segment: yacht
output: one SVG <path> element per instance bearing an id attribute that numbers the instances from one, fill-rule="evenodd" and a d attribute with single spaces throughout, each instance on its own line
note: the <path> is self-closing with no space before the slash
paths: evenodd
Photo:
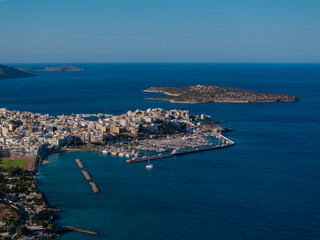
<path id="1" fill-rule="evenodd" d="M 153 168 L 153 164 L 150 164 L 150 160 L 148 160 L 148 164 L 146 165 L 146 169 L 152 169 Z"/>

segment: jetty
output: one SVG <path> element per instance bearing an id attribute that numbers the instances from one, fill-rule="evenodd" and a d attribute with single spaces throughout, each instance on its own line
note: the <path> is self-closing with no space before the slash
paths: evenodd
<path id="1" fill-rule="evenodd" d="M 182 152 L 178 152 L 164 155 L 160 155 L 152 156 L 145 157 L 145 156 L 141 158 L 133 159 L 126 160 L 127 163 L 133 163 L 147 161 L 165 158 L 173 157 L 175 156 L 187 154 L 200 152 L 218 149 L 230 147 L 236 144 L 233 141 L 218 133 L 217 132 L 217 137 L 221 139 L 222 139 L 223 143 L 222 145 L 217 145 L 209 148 L 205 148 L 192 150 Z"/>
<path id="2" fill-rule="evenodd" d="M 90 182 L 89 184 L 91 185 L 93 192 L 97 194 L 100 193 L 100 190 L 95 182 Z"/>
<path id="3" fill-rule="evenodd" d="M 85 168 L 83 164 L 79 158 L 78 158 L 74 160 L 76 161 L 76 162 L 78 166 L 78 167 L 82 169 Z"/>
<path id="4" fill-rule="evenodd" d="M 86 180 L 91 181 L 89 180 L 93 180 L 93 179 L 89 173 L 90 172 L 86 171 L 82 170 L 81 172 L 82 172 Z"/>
<path id="5" fill-rule="evenodd" d="M 85 234 L 98 236 L 99 234 L 97 232 L 91 231 L 86 230 L 78 228 L 71 226 L 63 226 L 59 229 L 61 233 L 62 232 L 73 231 L 78 232 L 85 233 Z"/>

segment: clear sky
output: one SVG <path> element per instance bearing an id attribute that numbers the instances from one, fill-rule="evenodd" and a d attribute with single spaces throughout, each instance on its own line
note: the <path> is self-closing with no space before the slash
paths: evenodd
<path id="1" fill-rule="evenodd" d="M 320 62 L 320 0 L 0 0 L 0 63 L 37 62 L 187 62 Z"/>

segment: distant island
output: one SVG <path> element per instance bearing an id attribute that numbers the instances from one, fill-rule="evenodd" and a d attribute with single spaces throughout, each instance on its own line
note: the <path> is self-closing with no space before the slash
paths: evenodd
<path id="1" fill-rule="evenodd" d="M 235 103 L 255 103 L 278 102 L 292 102 L 299 101 L 298 97 L 286 94 L 272 93 L 264 93 L 253 91 L 248 90 L 225 87 L 216 86 L 200 85 L 194 86 L 187 86 L 179 88 L 173 87 L 152 87 L 143 91 L 146 92 L 160 92 L 170 96 L 164 97 L 157 97 L 147 98 L 145 99 L 158 100 L 162 100 L 169 101 L 172 103 L 185 103 L 189 104 L 204 103 L 216 102 Z"/>
<path id="2" fill-rule="evenodd" d="M 39 69 L 30 67 L 16 67 L 16 69 L 24 71 L 29 71 L 33 72 L 40 71 L 72 71 L 84 71 L 84 69 L 76 66 L 68 65 L 60 65 L 62 66 L 54 67 L 48 67 L 48 66 L 43 69 Z"/>
<path id="3" fill-rule="evenodd" d="M 30 73 L 27 73 L 23 71 L 16 69 L 16 68 L 3 65 L 0 65 L 0 80 L 3 79 L 16 78 L 20 78 L 29 77 L 36 76 Z"/>

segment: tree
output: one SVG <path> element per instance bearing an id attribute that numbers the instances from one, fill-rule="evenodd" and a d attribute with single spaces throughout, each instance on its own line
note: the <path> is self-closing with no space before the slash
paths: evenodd
<path id="1" fill-rule="evenodd" d="M 48 228 L 47 226 L 48 230 L 53 230 L 55 228 L 55 224 L 52 223 L 48 224 Z"/>
<path id="2" fill-rule="evenodd" d="M 22 236 L 26 234 L 27 234 L 27 228 L 24 226 L 18 226 L 16 229 L 16 233 L 20 236 Z"/>
<path id="3" fill-rule="evenodd" d="M 34 223 L 35 219 L 36 219 L 35 216 L 36 215 L 30 215 L 29 218 L 30 223 Z"/>

